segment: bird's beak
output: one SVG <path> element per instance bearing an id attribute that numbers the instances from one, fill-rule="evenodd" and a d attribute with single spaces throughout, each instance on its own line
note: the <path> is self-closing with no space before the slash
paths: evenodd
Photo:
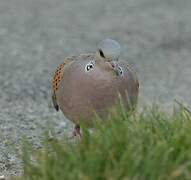
<path id="1" fill-rule="evenodd" d="M 119 75 L 119 71 L 118 64 L 116 61 L 110 61 L 112 62 L 108 62 L 110 63 L 112 67 L 114 72 L 115 72 L 117 76 Z"/>

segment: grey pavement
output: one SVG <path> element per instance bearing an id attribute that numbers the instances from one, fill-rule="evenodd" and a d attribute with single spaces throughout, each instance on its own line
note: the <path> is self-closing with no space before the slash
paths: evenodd
<path id="1" fill-rule="evenodd" d="M 163 109 L 168 110 L 173 108 L 174 98 L 191 108 L 191 0 L 120 0 L 116 1 L 108 0 L 0 0 L 0 174 L 14 174 L 20 171 L 21 163 L 15 150 L 19 152 L 19 148 L 22 138 L 27 138 L 35 147 L 39 147 L 44 131 L 48 128 L 53 128 L 55 134 L 63 136 L 71 130 L 72 124 L 65 119 L 61 113 L 56 113 L 51 104 L 50 91 L 50 83 L 52 75 L 57 65 L 62 62 L 65 56 L 87 52 L 94 52 L 99 41 L 108 38 L 112 38 L 120 42 L 122 49 L 121 59 L 126 60 L 133 65 L 137 72 L 140 82 L 139 108 L 155 103 L 160 104 Z"/>

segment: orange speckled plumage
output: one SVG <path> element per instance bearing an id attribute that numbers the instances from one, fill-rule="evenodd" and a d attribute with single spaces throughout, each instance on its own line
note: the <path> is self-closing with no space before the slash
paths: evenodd
<path id="1" fill-rule="evenodd" d="M 51 89 L 52 99 L 54 106 L 57 111 L 59 110 L 59 105 L 58 107 L 56 96 L 56 92 L 58 88 L 59 84 L 63 77 L 64 71 L 64 69 L 65 65 L 66 65 L 74 60 L 72 57 L 67 57 L 64 61 L 64 63 L 63 63 L 58 66 L 57 67 L 52 80 L 51 85 Z"/>

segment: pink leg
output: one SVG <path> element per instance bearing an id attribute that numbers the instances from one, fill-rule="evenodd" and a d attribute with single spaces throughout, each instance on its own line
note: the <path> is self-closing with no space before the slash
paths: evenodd
<path id="1" fill-rule="evenodd" d="M 81 127 L 77 124 L 76 124 L 73 131 L 73 136 L 77 136 L 81 137 L 80 128 Z"/>
<path id="2" fill-rule="evenodd" d="M 77 138 L 78 139 L 79 138 L 80 139 L 81 138 L 80 127 L 77 123 L 74 127 L 74 129 L 71 136 L 69 137 L 70 139 Z"/>

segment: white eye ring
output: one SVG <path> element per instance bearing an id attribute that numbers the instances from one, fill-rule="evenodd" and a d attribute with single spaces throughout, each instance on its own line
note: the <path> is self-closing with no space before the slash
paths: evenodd
<path id="1" fill-rule="evenodd" d="M 122 67 L 118 66 L 118 74 L 121 76 L 123 76 L 123 71 Z"/>
<path id="2" fill-rule="evenodd" d="M 93 70 L 94 65 L 93 62 L 88 63 L 85 67 L 85 72 L 89 72 L 92 68 Z"/>

